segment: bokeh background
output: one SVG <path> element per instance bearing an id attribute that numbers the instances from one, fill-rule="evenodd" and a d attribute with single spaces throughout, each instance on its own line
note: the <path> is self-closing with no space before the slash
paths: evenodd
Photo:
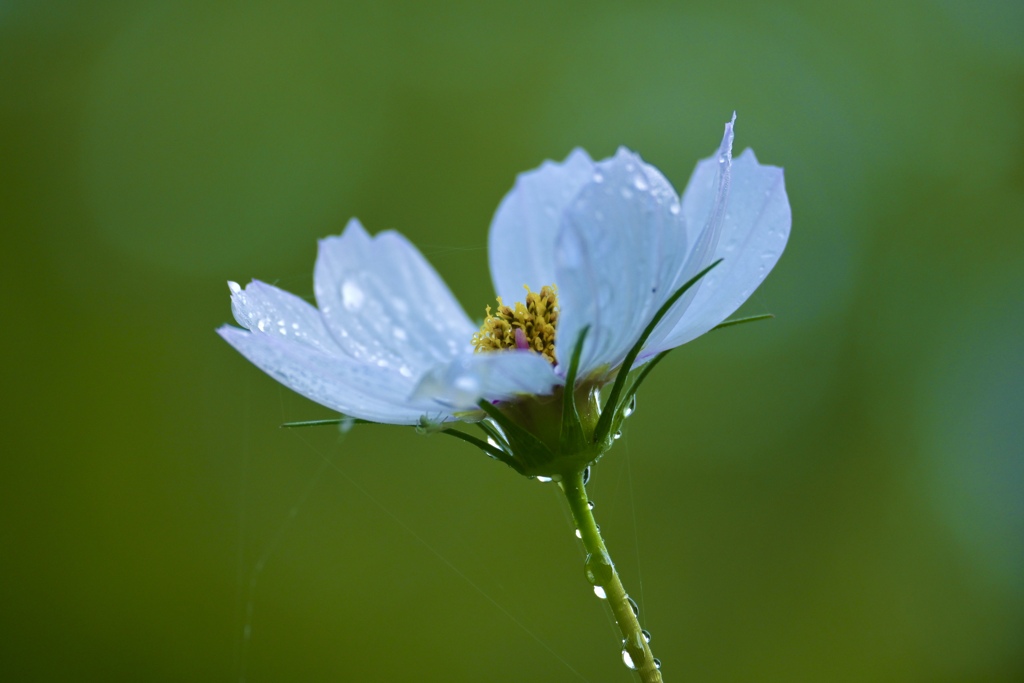
<path id="1" fill-rule="evenodd" d="M 581 552 L 556 491 L 525 479 L 458 442 L 394 427 L 282 431 L 281 422 L 331 416 L 258 372 L 213 333 L 230 318 L 226 281 L 258 278 L 310 297 L 315 244 L 357 214 L 372 231 L 397 227 L 419 245 L 474 316 L 492 299 L 484 246 L 490 217 L 517 173 L 582 146 L 600 158 L 628 144 L 682 188 L 696 160 L 713 152 L 731 111 L 738 110 L 737 151 L 752 145 L 763 162 L 784 166 L 795 222 L 785 257 L 742 311 L 775 314 L 776 320 L 714 333 L 674 352 L 648 382 L 622 442 L 592 473 L 596 513 L 670 681 L 837 681 L 964 682 L 1024 680 L 1024 138 L 1024 5 L 1017 1 L 562 2 L 15 2 L 0 2 L 0 275 L 3 287 L 3 451 L 0 484 L 0 678 L 11 681 L 630 681 L 608 615 L 583 579 Z"/>

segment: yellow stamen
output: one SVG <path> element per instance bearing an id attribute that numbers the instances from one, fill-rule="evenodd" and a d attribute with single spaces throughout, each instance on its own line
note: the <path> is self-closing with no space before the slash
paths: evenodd
<path id="1" fill-rule="evenodd" d="M 499 296 L 497 312 L 492 313 L 490 305 L 486 308 L 487 316 L 480 330 L 471 339 L 477 352 L 511 349 L 529 349 L 541 354 L 551 363 L 555 365 L 555 339 L 558 314 L 558 304 L 556 290 L 553 286 L 543 286 L 539 293 L 534 293 L 527 287 L 526 303 L 517 302 L 514 308 L 504 305 Z"/>

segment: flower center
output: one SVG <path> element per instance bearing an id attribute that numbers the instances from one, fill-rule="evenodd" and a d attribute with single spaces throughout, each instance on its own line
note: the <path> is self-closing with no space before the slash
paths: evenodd
<path id="1" fill-rule="evenodd" d="M 501 298 L 497 297 L 498 309 L 493 314 L 490 306 L 486 307 L 487 316 L 480 330 L 471 339 L 477 352 L 511 349 L 528 349 L 541 354 L 552 364 L 556 364 L 555 351 L 556 328 L 559 310 L 556 290 L 553 285 L 543 287 L 539 293 L 534 293 L 527 287 L 526 303 L 518 302 L 512 307 L 504 305 Z"/>

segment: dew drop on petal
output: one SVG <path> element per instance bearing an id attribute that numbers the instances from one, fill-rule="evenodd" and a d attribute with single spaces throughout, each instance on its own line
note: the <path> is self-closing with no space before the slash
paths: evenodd
<path id="1" fill-rule="evenodd" d="M 595 172 L 593 176 L 593 182 L 597 183 L 601 183 L 604 181 L 604 177 L 602 173 L 598 172 Z"/>
<path id="2" fill-rule="evenodd" d="M 637 175 L 634 179 L 633 183 L 635 188 L 642 192 L 650 189 L 645 179 L 641 175 Z"/>
<path id="3" fill-rule="evenodd" d="M 408 339 L 408 334 L 404 328 L 399 327 L 395 327 L 392 331 L 394 337 L 400 341 L 404 341 Z"/>
<path id="4" fill-rule="evenodd" d="M 242 290 L 240 286 L 237 282 L 233 281 L 228 281 L 229 290 L 232 295 L 240 293 Z"/>
<path id="5" fill-rule="evenodd" d="M 413 374 L 411 369 L 406 365 L 401 365 L 399 369 L 399 373 L 404 377 L 408 378 L 412 378 Z"/>
<path id="6" fill-rule="evenodd" d="M 350 279 L 344 282 L 341 289 L 342 297 L 342 301 L 345 308 L 351 311 L 356 311 L 361 308 L 365 300 L 365 295 L 363 291 L 355 281 Z"/>

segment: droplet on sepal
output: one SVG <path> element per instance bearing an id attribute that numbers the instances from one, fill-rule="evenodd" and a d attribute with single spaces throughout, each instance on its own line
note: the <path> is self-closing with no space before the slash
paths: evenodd
<path id="1" fill-rule="evenodd" d="M 621 430 L 617 430 L 612 436 L 613 440 L 618 440 L 622 437 L 622 433 Z"/>
<path id="2" fill-rule="evenodd" d="M 629 404 L 624 408 L 623 413 L 623 417 L 626 418 L 630 417 L 635 411 L 636 407 L 636 395 L 634 394 L 631 398 Z"/>
<path id="3" fill-rule="evenodd" d="M 541 483 L 548 483 L 554 480 L 552 479 L 554 478 L 546 476 L 538 475 L 535 480 Z"/>

